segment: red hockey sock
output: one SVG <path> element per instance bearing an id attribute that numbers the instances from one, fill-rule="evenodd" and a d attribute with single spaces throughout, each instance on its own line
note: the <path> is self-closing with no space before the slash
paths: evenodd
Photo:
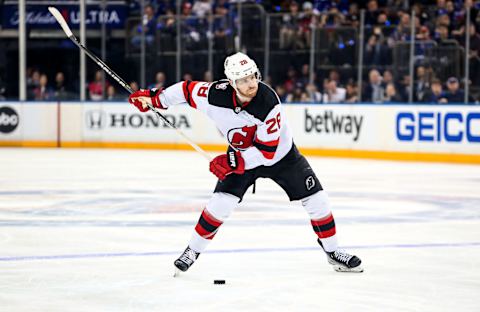
<path id="1" fill-rule="evenodd" d="M 336 234 L 335 224 L 333 216 L 330 212 L 327 216 L 320 219 L 314 220 L 312 218 L 311 222 L 312 226 L 318 237 L 322 239 L 330 237 Z"/>
<path id="2" fill-rule="evenodd" d="M 223 222 L 219 220 L 214 217 L 208 212 L 206 208 L 203 210 L 195 229 L 195 231 L 203 238 L 211 240 L 215 235 L 217 233 L 218 229 Z"/>

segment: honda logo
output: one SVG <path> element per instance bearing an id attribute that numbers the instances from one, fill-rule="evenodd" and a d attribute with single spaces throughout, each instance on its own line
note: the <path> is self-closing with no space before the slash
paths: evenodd
<path id="1" fill-rule="evenodd" d="M 86 121 L 87 127 L 94 130 L 98 130 L 103 128 L 105 127 L 106 119 L 105 113 L 101 110 L 92 110 L 87 112 L 86 117 Z"/>

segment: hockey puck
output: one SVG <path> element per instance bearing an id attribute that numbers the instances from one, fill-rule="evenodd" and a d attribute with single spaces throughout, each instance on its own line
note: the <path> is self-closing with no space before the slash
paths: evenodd
<path id="1" fill-rule="evenodd" d="M 222 284 L 225 284 L 225 280 L 214 280 L 214 284 L 220 284 L 218 285 Z"/>

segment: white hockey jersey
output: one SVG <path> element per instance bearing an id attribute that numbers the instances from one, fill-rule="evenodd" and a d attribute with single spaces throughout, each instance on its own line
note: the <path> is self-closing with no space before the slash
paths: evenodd
<path id="1" fill-rule="evenodd" d="M 262 82 L 259 82 L 257 95 L 248 103 L 237 103 L 236 92 L 226 79 L 211 83 L 196 81 L 185 81 L 177 83 L 169 87 L 159 94 L 161 104 L 165 108 L 174 105 L 186 103 L 192 107 L 201 111 L 214 121 L 217 127 L 227 139 L 229 144 L 240 151 L 245 161 L 245 170 L 252 169 L 261 165 L 270 166 L 282 159 L 292 148 L 293 140 L 285 118 L 280 101 L 276 93 L 268 86 Z"/>

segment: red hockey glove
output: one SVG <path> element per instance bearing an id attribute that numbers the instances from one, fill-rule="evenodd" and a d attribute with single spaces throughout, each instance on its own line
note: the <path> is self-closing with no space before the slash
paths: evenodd
<path id="1" fill-rule="evenodd" d="M 236 174 L 243 174 L 245 171 L 245 162 L 241 155 L 240 151 L 235 151 L 231 150 L 224 154 L 218 156 L 213 159 L 210 163 L 210 171 L 215 175 L 221 180 L 224 180 L 226 176 L 233 173 Z"/>
<path id="2" fill-rule="evenodd" d="M 149 110 L 147 103 L 151 104 L 154 108 L 165 109 L 162 105 L 158 96 L 162 91 L 162 89 L 157 89 L 155 88 L 150 90 L 146 89 L 142 89 L 137 91 L 133 93 L 129 96 L 129 102 L 138 108 L 141 112 L 145 112 Z"/>

